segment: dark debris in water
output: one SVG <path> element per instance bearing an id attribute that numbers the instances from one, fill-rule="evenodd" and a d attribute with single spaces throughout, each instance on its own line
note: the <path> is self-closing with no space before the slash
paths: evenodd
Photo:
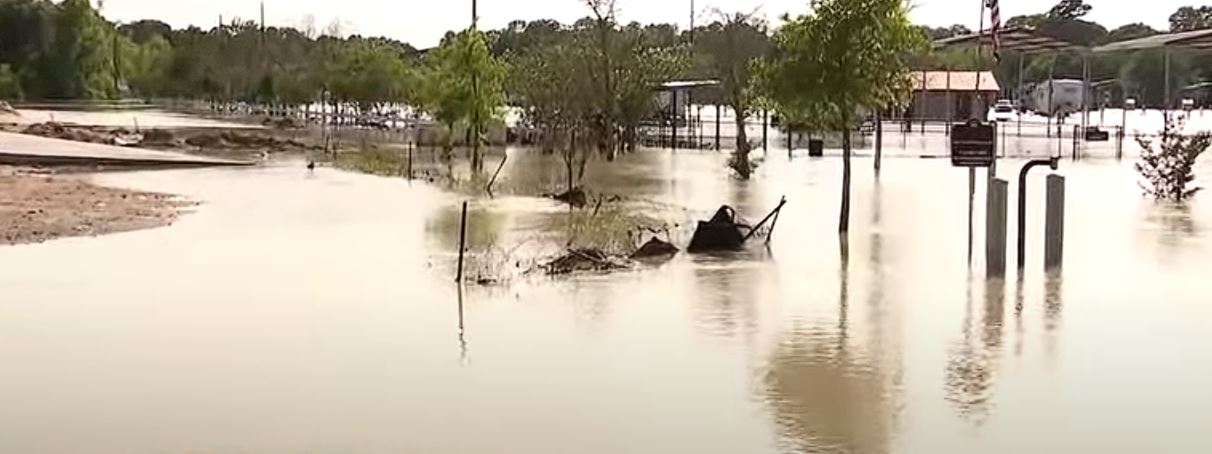
<path id="1" fill-rule="evenodd" d="M 598 249 L 588 248 L 579 248 L 575 249 L 568 249 L 566 253 L 539 266 L 547 275 L 560 275 L 578 272 L 607 272 L 633 268 L 633 263 L 625 258 L 610 255 Z"/>

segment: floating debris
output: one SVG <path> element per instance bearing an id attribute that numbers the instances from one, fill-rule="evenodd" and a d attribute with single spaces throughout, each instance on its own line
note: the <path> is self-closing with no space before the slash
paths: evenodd
<path id="1" fill-rule="evenodd" d="M 736 210 L 727 205 L 721 206 L 710 220 L 705 222 L 699 222 L 687 251 L 691 253 L 696 253 L 730 251 L 738 251 L 743 249 L 746 242 L 756 236 L 764 237 L 768 241 L 773 232 L 782 209 L 787 204 L 784 197 L 775 209 L 770 212 L 764 219 L 755 226 L 751 226 L 737 215 Z M 769 222 L 771 226 L 763 228 Z"/>
<path id="2" fill-rule="evenodd" d="M 629 257 L 634 260 L 639 259 L 648 259 L 672 257 L 678 253 L 680 249 L 668 242 L 660 240 L 659 238 L 653 237 L 636 251 Z"/>
<path id="3" fill-rule="evenodd" d="M 569 249 L 564 255 L 539 266 L 547 275 L 559 275 L 577 272 L 596 272 L 613 271 L 629 269 L 634 265 L 629 260 L 619 257 L 612 256 L 598 249 L 584 248 L 580 249 Z"/>

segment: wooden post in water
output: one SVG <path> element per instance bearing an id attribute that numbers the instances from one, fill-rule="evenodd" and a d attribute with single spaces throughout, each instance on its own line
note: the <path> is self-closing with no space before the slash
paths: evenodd
<path id="1" fill-rule="evenodd" d="M 1045 251 L 1045 266 L 1048 271 L 1060 270 L 1063 264 L 1064 227 L 1065 207 L 1065 177 L 1052 174 L 1047 176 L 1046 185 Z"/>
<path id="2" fill-rule="evenodd" d="M 1008 192 L 1008 181 L 995 178 L 990 184 L 988 190 L 986 229 L 986 279 L 1005 278 L 1006 267 Z"/>
<path id="3" fill-rule="evenodd" d="M 460 228 L 460 236 L 458 261 L 456 283 L 463 283 L 464 262 L 464 258 L 466 246 L 467 206 L 468 208 L 468 202 L 464 201 L 462 205 L 462 210 Z"/>
<path id="4" fill-rule="evenodd" d="M 882 167 L 883 130 L 882 122 L 882 109 L 876 109 L 874 118 L 875 124 L 875 148 L 874 169 L 877 174 L 879 173 Z"/>

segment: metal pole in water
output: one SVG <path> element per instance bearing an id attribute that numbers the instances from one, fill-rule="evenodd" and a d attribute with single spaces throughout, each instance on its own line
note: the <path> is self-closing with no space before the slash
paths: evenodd
<path id="1" fill-rule="evenodd" d="M 969 186 L 968 209 L 968 242 L 967 257 L 968 265 L 971 266 L 973 255 L 974 228 L 974 206 L 976 171 L 974 167 L 969 167 Z"/>
<path id="2" fill-rule="evenodd" d="M 460 229 L 460 235 L 459 254 L 456 280 L 456 283 L 462 283 L 463 279 L 464 263 L 464 258 L 466 246 L 467 206 L 468 208 L 468 202 L 464 201 L 462 205 L 462 211 Z"/>
<path id="3" fill-rule="evenodd" d="M 1020 278 L 1025 267 L 1026 253 L 1026 244 L 1027 188 L 1027 179 L 1029 171 L 1033 168 L 1039 166 L 1049 166 L 1054 170 L 1058 169 L 1059 158 L 1055 156 L 1049 159 L 1037 159 L 1029 161 L 1022 169 L 1019 176 L 1018 207 L 1018 217 L 1017 262 Z"/>
<path id="4" fill-rule="evenodd" d="M 721 107 L 718 103 L 715 107 L 716 116 L 715 114 L 715 150 L 718 151 L 721 149 L 721 140 L 720 136 L 721 132 L 721 121 L 720 117 L 721 113 Z"/>

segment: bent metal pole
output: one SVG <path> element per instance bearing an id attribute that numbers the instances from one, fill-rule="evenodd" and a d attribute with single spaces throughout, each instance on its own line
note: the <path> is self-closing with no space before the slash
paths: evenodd
<path id="1" fill-rule="evenodd" d="M 1034 159 L 1025 164 L 1020 172 L 1019 179 L 1018 204 L 1017 263 L 1020 276 L 1025 268 L 1026 242 L 1027 190 L 1027 179 L 1029 171 L 1034 168 L 1040 166 L 1048 166 L 1053 170 L 1058 169 L 1059 157 L 1054 157 L 1047 159 Z"/>

